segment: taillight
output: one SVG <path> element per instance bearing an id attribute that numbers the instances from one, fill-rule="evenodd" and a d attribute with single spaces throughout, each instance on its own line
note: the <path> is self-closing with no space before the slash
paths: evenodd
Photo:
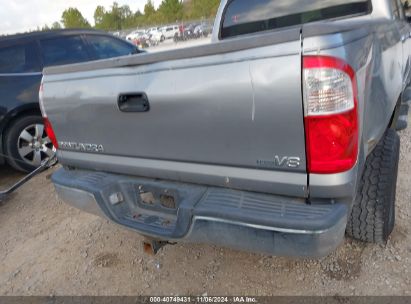
<path id="1" fill-rule="evenodd" d="M 357 101 L 357 89 L 355 72 L 347 63 L 340 59 L 326 56 L 304 56 L 303 61 L 303 82 L 306 140 L 307 164 L 309 173 L 325 174 L 338 173 L 347 171 L 355 165 L 358 155 L 358 124 Z"/>
<path id="2" fill-rule="evenodd" d="M 47 117 L 43 117 L 44 125 L 46 133 L 53 145 L 57 150 L 58 147 L 58 142 L 55 135 L 54 131 L 50 122 Z"/>
<path id="3" fill-rule="evenodd" d="M 44 124 L 44 126 L 46 133 L 53 145 L 57 150 L 58 147 L 58 142 L 51 124 L 48 118 L 44 107 L 43 94 L 44 88 L 43 83 L 41 83 L 39 91 L 39 102 Z"/>

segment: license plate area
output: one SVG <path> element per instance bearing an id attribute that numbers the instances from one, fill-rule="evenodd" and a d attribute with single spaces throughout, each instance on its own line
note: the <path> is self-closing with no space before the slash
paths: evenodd
<path id="1" fill-rule="evenodd" d="M 108 199 L 113 192 L 117 193 L 116 197 L 122 198 L 121 202 L 112 204 L 106 198 L 106 205 L 114 216 L 115 221 L 134 229 L 146 235 L 161 235 L 168 238 L 181 237 L 187 233 L 192 219 L 192 211 L 197 203 L 201 200 L 207 188 L 201 186 L 159 180 L 143 179 L 136 179 L 132 181 L 118 181 L 116 186 L 106 190 L 104 195 Z"/>
<path id="2" fill-rule="evenodd" d="M 135 200 L 137 207 L 155 211 L 165 212 L 164 213 L 177 215 L 178 208 L 181 202 L 181 196 L 177 191 L 177 190 L 160 187 L 149 185 L 135 185 L 135 191 L 136 195 Z"/>

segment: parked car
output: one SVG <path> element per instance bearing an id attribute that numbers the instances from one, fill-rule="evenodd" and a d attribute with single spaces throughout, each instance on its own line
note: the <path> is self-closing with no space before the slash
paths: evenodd
<path id="1" fill-rule="evenodd" d="M 189 40 L 195 38 L 194 30 L 196 26 L 195 24 L 181 24 L 179 27 L 178 31 L 175 35 L 174 38 L 174 42 L 184 41 Z"/>
<path id="2" fill-rule="evenodd" d="M 147 48 L 150 46 L 150 43 L 148 35 L 145 32 L 141 31 L 142 32 L 135 33 L 132 40 L 129 40 L 132 44 L 142 49 Z"/>
<path id="3" fill-rule="evenodd" d="M 165 39 L 172 39 L 176 36 L 175 35 L 179 33 L 179 26 L 177 25 L 172 25 L 164 27 L 161 30 Z"/>
<path id="4" fill-rule="evenodd" d="M 208 37 L 212 32 L 212 25 L 209 24 L 205 22 L 202 23 L 197 25 L 194 29 L 194 34 L 195 38 Z"/>
<path id="5" fill-rule="evenodd" d="M 42 160 L 54 154 L 55 150 L 45 131 L 48 127 L 43 124 L 38 101 L 38 92 L 41 80 L 43 67 L 82 62 L 93 60 L 110 58 L 139 52 L 136 47 L 125 41 L 103 32 L 87 30 L 60 30 L 56 31 L 39 32 L 0 37 L 0 163 L 2 164 L 6 161 L 17 170 L 30 171 L 39 166 Z"/>
<path id="6" fill-rule="evenodd" d="M 195 27 L 196 29 L 197 24 L 188 24 L 184 26 L 184 36 L 186 37 L 186 41 L 187 40 L 191 39 L 195 37 L 194 33 Z"/>
<path id="7" fill-rule="evenodd" d="M 145 32 L 141 30 L 136 30 L 132 32 L 126 36 L 126 40 L 133 41 L 137 39 L 139 39 L 145 35 Z M 147 38 L 148 40 L 148 37 Z"/>
<path id="8" fill-rule="evenodd" d="M 151 34 L 153 32 L 158 32 L 160 29 L 160 27 L 154 27 L 147 29 L 146 33 L 147 32 L 149 34 Z"/>
<path id="9" fill-rule="evenodd" d="M 149 39 L 152 45 L 157 45 L 165 40 L 165 37 L 162 31 L 155 29 L 157 30 L 152 30 L 148 32 Z"/>
<path id="10" fill-rule="evenodd" d="M 153 54 L 72 66 L 47 68 L 44 73 L 42 106 L 43 116 L 48 118 L 62 167 L 52 177 L 59 197 L 73 206 L 108 218 L 145 236 L 147 246 L 156 250 L 169 241 L 210 243 L 244 250 L 291 256 L 326 256 L 342 243 L 345 234 L 364 242 L 385 243 L 393 230 L 395 219 L 395 199 L 400 140 L 396 130 L 398 117 L 408 96 L 404 89 L 410 86 L 410 25 L 406 22 L 401 3 L 395 0 L 330 0 L 326 1 L 244 0 L 223 0 L 218 12 L 211 44 Z"/>

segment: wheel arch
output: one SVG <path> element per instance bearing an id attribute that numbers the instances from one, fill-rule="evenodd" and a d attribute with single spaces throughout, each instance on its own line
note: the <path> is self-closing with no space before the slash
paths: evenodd
<path id="1" fill-rule="evenodd" d="M 31 104 L 26 104 L 15 108 L 12 110 L 4 117 L 3 122 L 0 127 L 0 136 L 1 138 L 0 143 L 2 143 L 1 148 L 1 150 L 4 154 L 5 144 L 4 146 L 5 135 L 7 132 L 9 128 L 14 122 L 22 117 L 30 115 L 37 115 L 41 116 L 41 112 L 38 103 L 29 103 Z"/>
<path id="2" fill-rule="evenodd" d="M 395 131 L 397 123 L 399 115 L 400 115 L 400 111 L 402 103 L 402 93 L 401 93 L 394 108 L 388 127 L 388 129 L 394 129 Z"/>

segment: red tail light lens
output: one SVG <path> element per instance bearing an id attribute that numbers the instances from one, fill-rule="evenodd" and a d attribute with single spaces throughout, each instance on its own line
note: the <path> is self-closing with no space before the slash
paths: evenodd
<path id="1" fill-rule="evenodd" d="M 44 89 L 43 82 L 42 82 L 39 89 L 39 100 L 40 108 L 43 118 L 44 126 L 46 133 L 53 145 L 57 150 L 58 147 L 58 142 L 51 124 L 48 118 L 44 107 L 44 103 L 43 99 Z"/>
<path id="2" fill-rule="evenodd" d="M 52 143 L 55 148 L 58 149 L 58 142 L 51 124 L 47 117 L 43 117 L 44 125 L 47 136 L 48 136 Z"/>
<path id="3" fill-rule="evenodd" d="M 304 98 L 306 141 L 307 161 L 309 173 L 325 174 L 338 173 L 350 170 L 355 165 L 358 155 L 358 124 L 357 101 L 357 88 L 354 70 L 346 63 L 340 59 L 324 56 L 305 56 L 303 60 Z"/>

